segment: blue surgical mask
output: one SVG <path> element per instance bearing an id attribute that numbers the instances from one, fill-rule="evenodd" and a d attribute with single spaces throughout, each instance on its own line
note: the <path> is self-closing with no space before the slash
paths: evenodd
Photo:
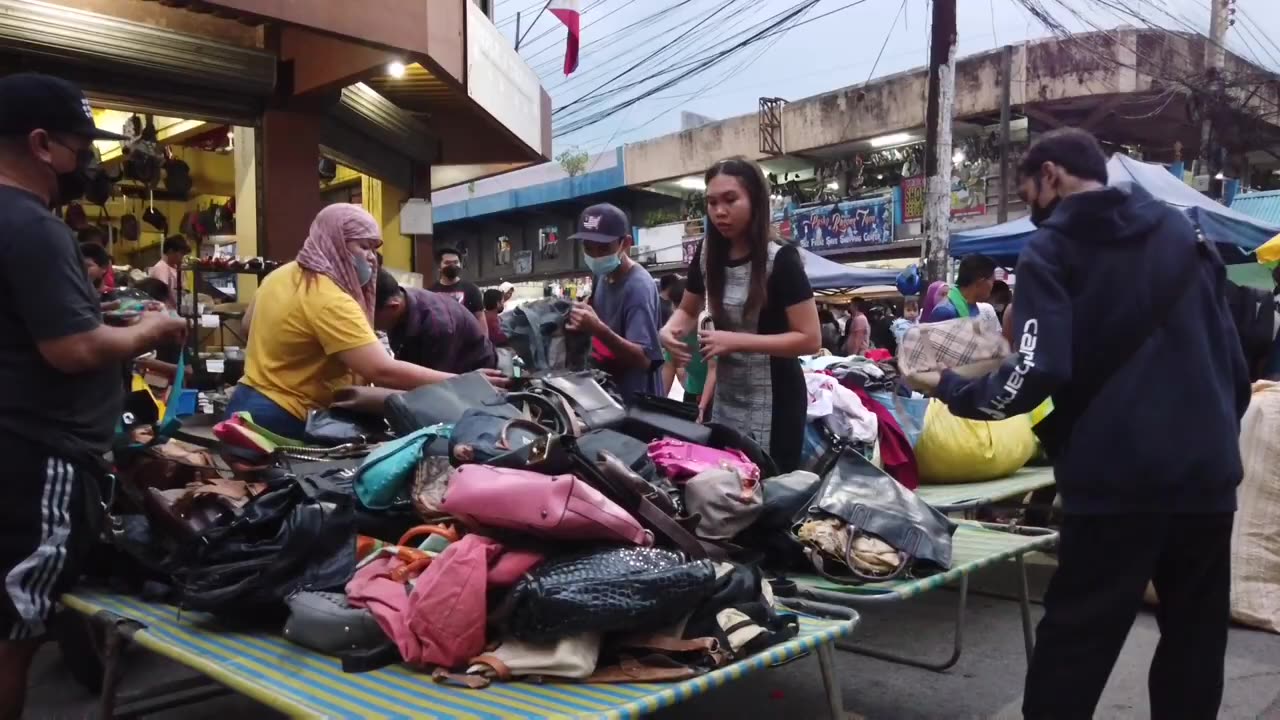
<path id="1" fill-rule="evenodd" d="M 618 269 L 621 263 L 621 259 L 620 255 L 616 253 L 605 257 L 593 257 L 584 253 L 584 260 L 589 270 L 596 276 L 607 275 Z"/>
<path id="2" fill-rule="evenodd" d="M 355 254 L 351 254 L 358 281 L 361 287 L 369 283 L 373 275 L 372 267 L 365 256 L 362 254 Z"/>

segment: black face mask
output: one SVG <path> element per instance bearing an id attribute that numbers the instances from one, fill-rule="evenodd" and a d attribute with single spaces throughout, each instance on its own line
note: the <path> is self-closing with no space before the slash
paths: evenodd
<path id="1" fill-rule="evenodd" d="M 1062 198 L 1056 198 L 1044 207 L 1032 203 L 1030 209 L 1030 218 L 1033 224 L 1038 227 L 1050 217 L 1060 202 Z"/>
<path id="2" fill-rule="evenodd" d="M 76 151 L 76 165 L 74 169 L 68 172 L 58 172 L 50 162 L 48 167 L 55 172 L 57 186 L 54 197 L 50 197 L 50 205 L 55 207 L 83 197 L 95 173 L 101 171 L 97 168 L 96 155 L 91 147 Z"/>
<path id="3" fill-rule="evenodd" d="M 442 268 L 442 273 L 443 277 L 449 280 L 457 280 L 460 274 L 460 267 L 451 265 Z"/>

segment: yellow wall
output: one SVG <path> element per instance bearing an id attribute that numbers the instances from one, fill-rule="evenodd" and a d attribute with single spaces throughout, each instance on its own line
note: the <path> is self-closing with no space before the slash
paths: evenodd
<path id="1" fill-rule="evenodd" d="M 361 176 L 363 206 L 377 220 L 382 231 L 383 245 L 381 251 L 387 268 L 406 272 L 412 270 L 412 239 L 400 233 L 400 211 L 408 195 L 407 191 L 369 176 Z"/>

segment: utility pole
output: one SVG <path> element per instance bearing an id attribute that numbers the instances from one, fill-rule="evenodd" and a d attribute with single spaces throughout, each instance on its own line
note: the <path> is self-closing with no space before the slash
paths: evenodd
<path id="1" fill-rule="evenodd" d="M 924 246 L 924 276 L 927 281 L 946 280 L 949 249 L 949 226 L 951 210 L 952 133 L 957 42 L 957 0 L 933 0 L 932 27 L 929 59 L 925 167 L 926 180 L 923 222 Z"/>
<path id="2" fill-rule="evenodd" d="M 1011 110 L 1011 84 L 1013 47 L 1007 45 L 1002 48 L 1001 59 L 1001 97 L 999 158 L 1000 176 L 998 215 L 997 221 L 1004 224 L 1008 219 L 1009 171 L 1009 158 Z"/>
<path id="3" fill-rule="evenodd" d="M 1206 77 L 1205 86 L 1210 89 L 1210 94 L 1202 104 L 1203 113 L 1199 154 L 1200 167 L 1196 174 L 1212 174 L 1214 170 L 1213 154 L 1210 146 L 1212 134 L 1211 108 L 1217 101 L 1216 95 L 1223 89 L 1221 75 L 1225 60 L 1224 42 L 1228 24 L 1228 8 L 1231 0 L 1210 0 L 1210 21 L 1209 36 L 1205 43 L 1204 62 Z"/>

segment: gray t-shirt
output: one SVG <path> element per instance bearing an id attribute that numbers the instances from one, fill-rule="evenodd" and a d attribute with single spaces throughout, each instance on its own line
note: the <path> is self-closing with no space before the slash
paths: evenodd
<path id="1" fill-rule="evenodd" d="M 90 455 L 100 455 L 108 449 L 121 408 L 123 391 L 119 363 L 104 363 L 94 370 L 67 375 L 48 364 L 38 350 L 37 342 L 94 330 L 102 321 L 100 301 L 88 280 L 74 233 L 31 193 L 0 185 L 0 446 L 11 447 L 17 442 L 39 445 L 71 462 L 87 462 Z"/>
<path id="2" fill-rule="evenodd" d="M 591 303 L 602 322 L 619 335 L 643 348 L 651 362 L 648 369 L 618 369 L 606 361 L 600 365 L 611 374 L 624 400 L 630 402 L 638 392 L 661 396 L 661 377 L 660 368 L 663 360 L 658 335 L 659 297 L 656 286 L 650 274 L 638 264 L 634 264 L 624 277 L 613 283 L 602 277 L 593 278 L 593 293 Z"/>

